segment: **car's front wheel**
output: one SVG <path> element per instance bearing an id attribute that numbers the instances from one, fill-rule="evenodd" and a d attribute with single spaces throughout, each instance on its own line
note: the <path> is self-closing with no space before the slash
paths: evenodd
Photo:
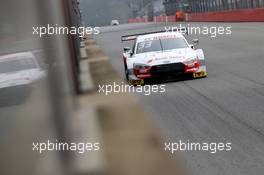
<path id="1" fill-rule="evenodd" d="M 126 81 L 129 81 L 129 75 L 127 70 L 125 70 L 125 75 Z"/>

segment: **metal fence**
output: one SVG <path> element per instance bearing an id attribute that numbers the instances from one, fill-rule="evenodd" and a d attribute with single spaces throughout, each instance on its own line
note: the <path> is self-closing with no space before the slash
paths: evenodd
<path id="1" fill-rule="evenodd" d="M 253 8 L 257 8 L 264 7 L 264 0 L 189 0 L 189 4 L 192 11 L 193 12 L 209 12 L 216 11 L 233 10 L 242 9 Z"/>

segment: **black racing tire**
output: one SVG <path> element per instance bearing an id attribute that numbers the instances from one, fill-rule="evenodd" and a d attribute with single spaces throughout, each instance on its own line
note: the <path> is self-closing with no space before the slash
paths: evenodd
<path id="1" fill-rule="evenodd" d="M 125 74 L 125 78 L 128 83 L 129 80 L 129 76 L 126 63 L 124 59 L 124 68 Z"/>
<path id="2" fill-rule="evenodd" d="M 125 72 L 125 76 L 127 83 L 129 80 L 129 76 L 127 70 Z"/>
<path id="3" fill-rule="evenodd" d="M 125 78 L 128 83 L 129 79 L 129 76 L 128 71 L 126 65 L 124 66 Z"/>

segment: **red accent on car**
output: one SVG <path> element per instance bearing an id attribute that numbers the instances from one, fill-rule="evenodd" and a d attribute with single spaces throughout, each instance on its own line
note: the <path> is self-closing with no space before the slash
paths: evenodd
<path id="1" fill-rule="evenodd" d="M 199 68 L 201 65 L 199 60 L 197 58 L 196 60 L 184 62 L 185 66 L 185 73 L 192 73 L 197 72 Z"/>
<path id="2" fill-rule="evenodd" d="M 134 75 L 135 73 L 136 77 L 141 78 L 147 78 L 151 77 L 151 66 L 146 66 L 148 67 L 143 67 L 138 69 L 134 67 L 134 70 L 133 68 L 134 71 Z"/>

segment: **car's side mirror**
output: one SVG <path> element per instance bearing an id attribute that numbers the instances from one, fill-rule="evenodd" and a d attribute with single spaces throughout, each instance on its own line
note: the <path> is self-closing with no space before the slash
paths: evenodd
<path id="1" fill-rule="evenodd" d="M 124 47 L 124 49 L 123 49 L 125 53 L 129 52 L 131 50 L 130 47 Z"/>
<path id="2" fill-rule="evenodd" d="M 190 46 L 192 49 L 196 49 L 194 47 L 199 44 L 199 40 L 197 39 L 195 39 L 191 42 L 194 44 L 190 44 Z"/>
<path id="3" fill-rule="evenodd" d="M 197 39 L 193 39 L 193 41 L 192 41 L 194 46 L 199 44 L 199 40 Z"/>

